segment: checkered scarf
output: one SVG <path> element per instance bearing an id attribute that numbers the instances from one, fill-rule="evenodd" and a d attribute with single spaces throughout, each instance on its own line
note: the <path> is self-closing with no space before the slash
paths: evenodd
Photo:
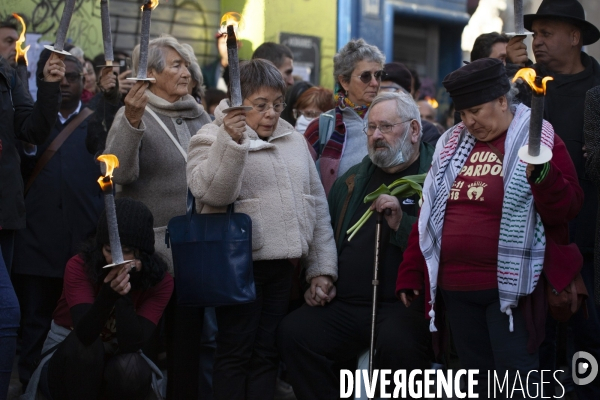
<path id="1" fill-rule="evenodd" d="M 535 210 L 532 192 L 526 177 L 527 164 L 518 158 L 518 148 L 528 143 L 529 122 L 531 113 L 528 107 L 521 104 L 517 108 L 507 133 L 503 165 L 504 187 L 504 196 L 500 226 L 500 232 L 497 273 L 501 312 L 506 313 L 510 320 L 510 331 L 514 330 L 511 308 L 517 307 L 519 298 L 533 292 L 542 271 L 546 241 L 544 228 L 540 216 Z M 434 307 L 437 284 L 443 226 L 447 201 L 452 185 L 475 145 L 476 139 L 469 133 L 464 124 L 460 123 L 444 134 L 437 144 L 431 168 L 423 185 L 423 203 L 418 223 L 420 247 L 426 261 L 429 275 L 431 296 L 430 331 L 436 331 L 434 323 L 435 312 Z M 554 136 L 551 125 L 544 121 L 542 131 L 542 143 L 552 149 L 554 144 Z"/>

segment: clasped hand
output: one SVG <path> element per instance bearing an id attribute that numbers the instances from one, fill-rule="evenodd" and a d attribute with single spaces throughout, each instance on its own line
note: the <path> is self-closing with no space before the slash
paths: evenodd
<path id="1" fill-rule="evenodd" d="M 336 297 L 336 288 L 331 277 L 323 275 L 312 278 L 310 288 L 306 290 L 304 296 L 306 303 L 310 306 L 323 306 L 327 303 L 331 302 Z"/>

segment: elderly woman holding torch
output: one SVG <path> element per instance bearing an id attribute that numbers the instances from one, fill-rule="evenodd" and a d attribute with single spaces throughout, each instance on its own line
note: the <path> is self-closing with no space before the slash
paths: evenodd
<path id="1" fill-rule="evenodd" d="M 439 140 L 430 170 L 423 187 L 423 205 L 418 223 L 414 225 L 397 279 L 397 294 L 407 306 L 416 295 L 425 295 L 431 331 L 436 331 L 436 297 L 442 296 L 462 368 L 480 370 L 478 394 L 487 398 L 487 371 L 495 370 L 501 380 L 508 372 L 508 382 L 514 382 L 517 374 L 528 379 L 526 385 L 532 397 L 541 380 L 538 371 L 538 350 L 543 334 L 545 314 L 545 285 L 550 284 L 558 293 L 573 279 L 582 258 L 577 248 L 568 244 L 568 221 L 576 216 L 582 204 L 583 196 L 573 164 L 561 139 L 555 135 L 551 125 L 541 119 L 541 144 L 552 150 L 553 159 L 540 165 L 528 164 L 520 159 L 517 151 L 527 143 L 532 111 L 524 105 L 512 105 L 514 94 L 501 61 L 487 58 L 471 63 L 448 75 L 443 82 L 461 116 L 462 122 L 448 130 Z"/>
<path id="2" fill-rule="evenodd" d="M 205 124 L 210 122 L 210 117 L 189 93 L 190 75 L 188 68 L 192 61 L 187 50 L 174 37 L 163 36 L 149 41 L 147 75 L 154 82 L 138 81 L 125 98 L 125 106 L 118 111 L 108 135 L 105 153 L 117 155 L 121 166 L 115 170 L 113 181 L 123 187 L 116 197 L 125 196 L 141 201 L 148 206 L 154 216 L 155 244 L 157 253 L 167 259 L 171 272 L 172 268 L 171 255 L 165 244 L 166 225 L 171 218 L 186 213 L 187 184 L 185 176 L 187 149 L 191 136 Z M 194 346 L 201 346 L 199 341 L 204 310 L 176 307 L 172 324 L 173 344 L 169 358 L 173 365 L 169 370 L 169 390 L 177 391 L 194 385 L 188 382 L 183 384 L 188 379 L 198 382 L 198 351 Z M 134 73 L 138 74 L 139 46 L 133 52 Z M 184 332 L 189 341 L 180 340 L 179 333 Z M 184 394 L 180 395 L 172 394 L 177 398 L 186 398 Z"/>
<path id="3" fill-rule="evenodd" d="M 242 105 L 250 107 L 248 111 L 238 109 L 223 113 L 229 102 L 224 99 L 215 111 L 215 121 L 203 127 L 191 140 L 187 173 L 189 187 L 205 212 L 216 211 L 234 202 L 236 212 L 248 214 L 252 220 L 252 253 L 257 299 L 251 303 L 218 307 L 216 313 L 219 330 L 213 379 L 215 399 L 273 399 L 278 362 L 275 340 L 275 332 L 280 321 L 286 315 L 291 285 L 293 265 L 300 258 L 306 267 L 311 289 L 331 298 L 335 295 L 333 284 L 337 277 L 337 256 L 325 194 L 304 138 L 279 116 L 286 106 L 284 102 L 286 86 L 278 69 L 267 60 L 255 59 L 240 65 L 240 76 Z"/>

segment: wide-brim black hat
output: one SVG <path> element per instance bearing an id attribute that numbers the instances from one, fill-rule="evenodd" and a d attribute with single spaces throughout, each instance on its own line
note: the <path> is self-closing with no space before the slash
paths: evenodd
<path id="1" fill-rule="evenodd" d="M 524 27 L 531 32 L 533 20 L 547 17 L 562 18 L 568 20 L 581 29 L 582 33 L 582 45 L 591 45 L 600 39 L 600 31 L 596 26 L 585 20 L 585 13 L 582 5 L 576 0 L 543 0 L 535 15 L 531 14 L 524 15 Z"/>

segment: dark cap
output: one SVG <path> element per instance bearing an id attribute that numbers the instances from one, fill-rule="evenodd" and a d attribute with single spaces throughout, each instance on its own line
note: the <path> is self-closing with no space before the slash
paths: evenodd
<path id="1" fill-rule="evenodd" d="M 128 198 L 119 198 L 115 202 L 119 235 L 121 244 L 127 246 L 138 249 L 148 254 L 154 254 L 154 244 L 153 215 L 146 205 L 141 202 Z M 109 236 L 105 209 L 100 216 L 97 227 L 96 238 L 97 242 L 101 244 L 109 244 Z"/>
<path id="2" fill-rule="evenodd" d="M 585 12 L 583 6 L 576 0 L 543 0 L 535 15 L 531 14 L 524 15 L 524 27 L 531 32 L 534 19 L 553 18 L 558 18 L 566 20 L 579 27 L 582 32 L 582 45 L 591 45 L 600 39 L 600 31 L 596 26 L 585 20 Z"/>
<path id="3" fill-rule="evenodd" d="M 504 64 L 499 59 L 491 58 L 483 58 L 472 62 L 451 73 L 445 77 L 442 83 L 450 95 L 455 105 L 455 109 L 458 111 L 489 102 L 494 100 L 506 94 L 510 88 L 510 81 L 506 74 Z"/>
<path id="4" fill-rule="evenodd" d="M 397 62 L 392 62 L 384 65 L 384 69 L 385 74 L 382 78 L 382 80 L 388 80 L 394 82 L 400 86 L 409 93 L 411 92 L 412 80 L 412 74 L 404 64 Z"/>

